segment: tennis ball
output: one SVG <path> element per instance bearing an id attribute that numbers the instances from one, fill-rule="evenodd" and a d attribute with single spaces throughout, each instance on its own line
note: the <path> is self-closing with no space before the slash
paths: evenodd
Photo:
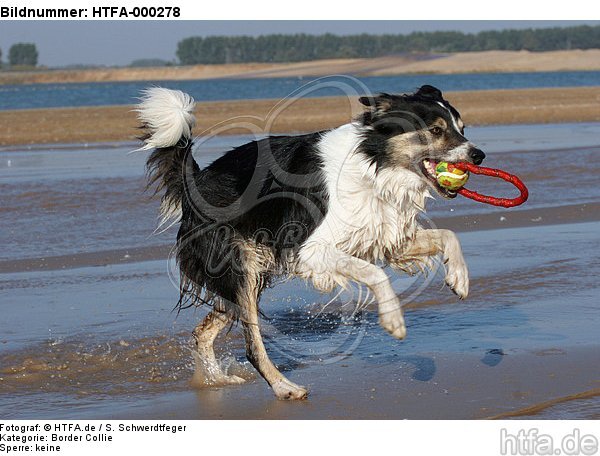
<path id="1" fill-rule="evenodd" d="M 445 162 L 439 162 L 436 167 L 436 178 L 439 185 L 444 188 L 450 190 L 457 190 L 464 186 L 469 177 L 469 173 L 461 170 L 453 166 L 453 164 Z"/>

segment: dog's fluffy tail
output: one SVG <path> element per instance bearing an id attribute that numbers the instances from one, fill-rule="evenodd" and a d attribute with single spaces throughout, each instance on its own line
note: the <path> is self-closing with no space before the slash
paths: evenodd
<path id="1" fill-rule="evenodd" d="M 146 163 L 149 185 L 157 184 L 156 192 L 164 191 L 161 202 L 161 218 L 158 228 L 166 226 L 165 230 L 181 218 L 181 203 L 185 190 L 186 174 L 188 170 L 193 171 L 195 164 L 191 156 L 192 136 L 192 129 L 195 123 L 194 110 L 195 104 L 193 98 L 184 92 L 156 87 L 143 91 L 141 101 L 136 110 L 142 127 L 146 131 L 142 138 L 144 145 L 141 150 L 155 149 L 150 155 Z"/>

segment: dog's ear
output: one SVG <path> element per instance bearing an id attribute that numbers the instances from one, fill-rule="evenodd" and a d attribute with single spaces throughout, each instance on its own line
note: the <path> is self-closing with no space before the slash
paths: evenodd
<path id="1" fill-rule="evenodd" d="M 438 101 L 442 102 L 444 101 L 442 93 L 439 89 L 433 86 L 429 85 L 422 85 L 415 94 L 424 98 L 430 99 L 433 101 Z"/>
<path id="2" fill-rule="evenodd" d="M 360 97 L 359 102 L 365 106 L 370 108 L 374 111 L 388 111 L 392 106 L 393 97 L 386 93 L 381 93 L 375 97 L 371 96 Z"/>

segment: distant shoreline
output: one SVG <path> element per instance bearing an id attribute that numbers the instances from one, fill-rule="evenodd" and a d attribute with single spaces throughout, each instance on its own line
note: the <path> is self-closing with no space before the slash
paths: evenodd
<path id="1" fill-rule="evenodd" d="M 357 100 L 338 97 L 321 97 L 281 101 L 274 99 L 222 101 L 198 103 L 196 111 L 197 123 L 195 135 L 207 135 L 301 133 L 322 130 L 342 125 L 363 111 Z M 524 124 L 562 123 L 567 122 L 600 122 L 600 111 L 597 104 L 600 99 L 600 86 L 593 87 L 553 88 L 448 92 L 444 95 L 457 107 L 467 125 Z M 139 136 L 138 122 L 131 106 L 102 106 L 94 107 L 35 109 L 0 111 L 0 146 L 36 144 L 78 143 L 130 141 Z M 271 113 L 277 108 L 277 116 Z"/>
<path id="2" fill-rule="evenodd" d="M 0 71 L 0 85 L 134 81 L 151 81 L 238 78 L 315 77 L 336 74 L 344 74 L 358 76 L 387 76 L 407 74 L 436 74 L 521 72 L 600 71 L 600 49 L 539 52 L 519 51 L 494 51 L 436 54 L 430 59 L 423 59 L 421 55 L 396 55 L 366 59 L 344 59 L 322 60 L 288 63 L 253 63 L 152 67 L 100 68 L 86 69 L 57 69 L 22 71 Z"/>

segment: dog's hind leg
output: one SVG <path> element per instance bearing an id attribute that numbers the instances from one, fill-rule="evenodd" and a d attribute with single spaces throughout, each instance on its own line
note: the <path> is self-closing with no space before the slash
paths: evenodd
<path id="1" fill-rule="evenodd" d="M 212 310 L 198 326 L 194 329 L 193 334 L 195 340 L 199 366 L 198 367 L 201 371 L 202 383 L 208 385 L 239 384 L 245 381 L 243 378 L 233 375 L 228 375 L 224 373 L 215 355 L 213 344 L 220 331 L 232 322 L 232 319 L 224 312 Z"/>
<path id="2" fill-rule="evenodd" d="M 308 390 L 304 387 L 297 385 L 286 378 L 276 367 L 269 358 L 267 353 L 261 336 L 257 318 L 243 323 L 246 342 L 246 350 L 247 358 L 269 384 L 273 390 L 275 395 L 280 399 L 290 400 L 305 399 L 308 394 Z"/>
<path id="3" fill-rule="evenodd" d="M 258 301 L 261 290 L 258 279 L 251 276 L 247 287 L 241 294 L 239 301 L 241 308 L 241 319 L 243 326 L 246 345 L 246 355 L 251 364 L 253 365 L 272 388 L 277 398 L 289 400 L 305 399 L 309 393 L 306 388 L 295 384 L 286 378 L 277 368 L 269 358 L 264 345 L 260 331 L 258 313 Z"/>

